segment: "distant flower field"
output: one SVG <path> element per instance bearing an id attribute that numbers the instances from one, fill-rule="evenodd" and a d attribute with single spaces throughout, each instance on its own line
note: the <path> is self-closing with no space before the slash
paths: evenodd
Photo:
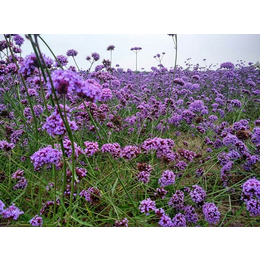
<path id="1" fill-rule="evenodd" d="M 79 69 L 76 60 L 78 52 L 72 48 L 65 54 L 54 54 L 51 58 L 39 51 L 42 45 L 49 47 L 40 35 L 26 35 L 27 39 L 18 34 L 8 34 L 0 44 L 0 226 L 33 227 L 85 227 L 245 227 L 260 226 L 260 71 L 258 67 L 240 61 L 236 64 L 229 62 L 207 67 L 187 62 L 185 67 L 176 65 L 172 68 L 163 67 L 164 53 L 153 56 L 160 64 L 148 71 L 138 70 L 137 56 L 142 47 L 130 48 L 136 55 L 136 70 L 125 70 L 112 63 L 112 52 L 117 50 L 113 44 L 106 48 L 110 53 L 110 60 L 101 60 L 97 52 L 86 56 L 86 70 Z M 21 56 L 24 40 L 32 43 L 32 53 L 26 57 Z M 69 59 L 74 62 L 76 66 L 68 66 Z"/>

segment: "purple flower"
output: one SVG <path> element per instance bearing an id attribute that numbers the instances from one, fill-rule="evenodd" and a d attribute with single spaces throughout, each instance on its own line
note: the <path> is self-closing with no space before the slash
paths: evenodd
<path id="1" fill-rule="evenodd" d="M 8 143 L 7 141 L 3 140 L 1 141 L 0 142 L 0 150 L 3 150 L 7 152 L 13 149 L 15 146 L 13 143 Z"/>
<path id="2" fill-rule="evenodd" d="M 197 185 L 193 185 L 192 188 L 193 188 L 190 193 L 190 195 L 192 199 L 196 204 L 201 205 L 204 201 L 206 197 L 206 193 L 203 189 L 203 188 Z"/>
<path id="3" fill-rule="evenodd" d="M 103 153 L 107 152 L 111 154 L 114 158 L 118 158 L 120 154 L 121 150 L 121 148 L 119 144 L 117 143 L 106 143 L 108 144 L 104 144 L 101 148 L 101 152 Z"/>
<path id="4" fill-rule="evenodd" d="M 87 156 L 88 157 L 93 156 L 93 154 L 98 152 L 99 150 L 99 146 L 97 142 L 92 142 L 86 141 L 85 143 L 84 141 L 84 145 L 87 147 L 84 149 L 84 151 Z"/>
<path id="5" fill-rule="evenodd" d="M 150 180 L 149 177 L 150 179 L 150 172 L 146 171 L 142 171 L 138 173 L 137 178 L 139 181 L 145 183 L 143 184 L 147 184 Z"/>
<path id="6" fill-rule="evenodd" d="M 62 118 L 61 117 L 57 107 L 56 107 L 54 112 L 46 119 L 46 123 L 44 124 L 42 128 L 46 130 L 49 135 L 55 138 L 56 136 L 60 135 L 64 135 L 66 132 L 67 131 Z M 69 125 L 71 129 L 72 130 L 76 131 L 78 128 L 78 127 L 75 121 L 70 121 L 70 113 L 67 113 L 67 120 Z M 62 107 L 64 106 L 60 105 L 62 111 L 63 111 Z M 68 110 L 67 106 L 66 109 Z"/>
<path id="7" fill-rule="evenodd" d="M 128 222 L 129 222 L 127 218 L 125 218 L 119 221 L 115 221 L 115 227 L 128 227 Z"/>
<path id="8" fill-rule="evenodd" d="M 105 102 L 112 99 L 113 95 L 111 90 L 108 88 L 103 88 L 100 96 L 98 101 L 101 102 Z"/>
<path id="9" fill-rule="evenodd" d="M 14 39 L 15 43 L 19 46 L 23 46 L 22 45 L 24 41 L 24 38 L 18 34 L 17 33 L 14 37 Z"/>
<path id="10" fill-rule="evenodd" d="M 21 179 L 23 177 L 24 171 L 25 170 L 19 170 L 21 169 L 18 170 L 12 174 L 12 179 Z"/>
<path id="11" fill-rule="evenodd" d="M 100 55 L 97 53 L 95 52 L 91 54 L 92 58 L 95 60 L 93 61 L 98 61 L 100 59 Z"/>
<path id="12" fill-rule="evenodd" d="M 162 214 L 161 218 L 160 216 L 160 221 L 158 223 L 160 226 L 165 227 L 173 227 L 173 223 L 170 217 L 166 214 Z"/>
<path id="13" fill-rule="evenodd" d="M 17 190 L 21 189 L 23 190 L 27 187 L 28 183 L 25 177 L 21 177 L 16 185 L 13 186 L 13 190 Z"/>
<path id="14" fill-rule="evenodd" d="M 107 51 L 112 51 L 116 48 L 115 47 L 114 45 L 110 45 L 107 47 Z"/>
<path id="15" fill-rule="evenodd" d="M 4 210 L 5 205 L 0 199 L 0 215 L 3 210 Z"/>
<path id="16" fill-rule="evenodd" d="M 53 164 L 57 166 L 61 163 L 62 152 L 57 150 L 58 149 L 53 149 L 51 145 L 48 145 L 48 146 L 41 149 L 36 152 L 30 157 L 32 162 L 34 166 L 34 170 L 37 171 L 38 171 L 45 165 L 50 166 L 48 165 Z"/>
<path id="17" fill-rule="evenodd" d="M 246 202 L 247 205 L 247 209 L 252 217 L 255 217 L 260 216 L 260 200 L 251 199 Z"/>
<path id="18" fill-rule="evenodd" d="M 71 57 L 77 56 L 78 52 L 75 50 L 73 49 L 69 49 L 71 50 L 68 50 L 66 54 L 68 55 L 66 56 L 73 56 Z"/>
<path id="19" fill-rule="evenodd" d="M 251 199 L 255 196 L 259 199 L 260 199 L 260 181 L 255 178 L 252 178 L 248 180 L 242 185 L 242 200 L 247 201 Z"/>
<path id="20" fill-rule="evenodd" d="M 42 217 L 41 217 L 37 215 L 33 217 L 29 222 L 32 226 L 37 227 L 37 226 L 42 227 L 43 223 L 43 221 Z"/>
<path id="21" fill-rule="evenodd" d="M 234 69 L 234 64 L 230 62 L 223 62 L 225 63 L 221 63 L 220 68 L 233 69 Z"/>
<path id="22" fill-rule="evenodd" d="M 178 190 L 177 190 L 170 199 L 168 203 L 168 205 L 178 210 L 182 210 L 184 207 L 184 193 L 182 191 Z"/>
<path id="23" fill-rule="evenodd" d="M 185 206 L 184 209 L 184 213 L 185 217 L 188 222 L 197 223 L 198 221 L 198 216 L 196 212 L 195 213 L 195 208 L 193 206 L 189 205 L 187 206 Z"/>
<path id="24" fill-rule="evenodd" d="M 173 219 L 172 218 L 173 227 L 186 227 L 186 219 L 184 215 L 180 213 L 178 213 L 178 215 L 177 213 Z"/>
<path id="25" fill-rule="evenodd" d="M 86 201 L 94 205 L 97 205 L 99 203 L 101 196 L 101 194 L 98 188 L 96 187 L 91 187 L 86 190 L 88 191 L 83 190 L 80 192 L 80 196 L 83 197 L 85 197 Z"/>
<path id="26" fill-rule="evenodd" d="M 153 202 L 149 197 L 148 199 L 141 201 L 139 208 L 141 213 L 146 213 L 146 215 L 149 215 L 149 211 L 154 210 L 156 209 L 155 204 L 154 200 Z"/>
<path id="27" fill-rule="evenodd" d="M 59 69 L 52 72 L 51 76 L 53 84 L 53 86 L 58 95 L 65 95 L 69 93 L 78 93 L 81 91 L 82 87 L 84 81 L 83 80 L 77 73 L 70 70 L 65 70 Z M 52 91 L 52 86 L 50 82 L 48 81 L 46 85 L 47 85 L 48 89 L 48 94 L 51 95 Z"/>
<path id="28" fill-rule="evenodd" d="M 205 218 L 206 221 L 210 224 L 214 224 L 214 225 L 218 223 L 220 218 L 220 213 L 218 209 L 215 205 L 214 203 L 209 203 L 205 202 L 202 208 Z"/>
<path id="29" fill-rule="evenodd" d="M 165 170 L 162 174 L 161 178 L 159 179 L 159 183 L 161 187 L 165 187 L 167 186 L 175 183 L 175 179 L 176 175 L 171 171 L 169 170 Z"/>
<path id="30" fill-rule="evenodd" d="M 8 219 L 16 220 L 18 219 L 20 215 L 24 214 L 24 212 L 19 209 L 19 208 L 14 205 L 16 204 L 14 204 L 5 209 L 1 212 L 2 217 Z"/>
<path id="31" fill-rule="evenodd" d="M 130 161 L 131 160 L 141 153 L 141 151 L 139 147 L 131 145 L 129 145 L 125 147 L 121 150 L 120 157 L 125 159 L 126 160 Z"/>
<path id="32" fill-rule="evenodd" d="M 68 64 L 68 58 L 66 56 L 62 55 L 59 55 L 56 57 L 58 61 L 55 62 L 55 65 L 56 67 L 65 66 Z"/>
<path id="33" fill-rule="evenodd" d="M 162 187 L 158 188 L 157 188 L 155 193 L 153 194 L 156 196 L 162 198 L 160 199 L 164 199 L 167 193 L 168 193 L 167 190 L 166 190 Z"/>
<path id="34" fill-rule="evenodd" d="M 93 79 L 86 79 L 88 80 L 84 81 L 80 89 L 76 90 L 77 93 L 79 97 L 85 98 L 88 100 L 86 101 L 96 102 L 101 98 L 102 94 L 102 90 L 101 86 L 98 82 Z"/>

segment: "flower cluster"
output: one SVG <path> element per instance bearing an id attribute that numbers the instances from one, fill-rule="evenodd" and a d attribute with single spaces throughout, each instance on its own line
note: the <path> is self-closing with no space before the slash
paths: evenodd
<path id="1" fill-rule="evenodd" d="M 61 151 L 57 150 L 58 149 L 53 149 L 51 145 L 45 146 L 47 147 L 42 148 L 36 152 L 30 157 L 32 162 L 34 166 L 34 170 L 37 171 L 38 171 L 45 165 L 49 166 L 52 164 L 56 165 L 57 167 L 60 165 L 61 161 L 62 155 Z"/>

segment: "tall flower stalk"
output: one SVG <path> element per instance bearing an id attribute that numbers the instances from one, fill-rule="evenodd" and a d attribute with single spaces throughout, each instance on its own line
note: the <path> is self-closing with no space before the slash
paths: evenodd
<path id="1" fill-rule="evenodd" d="M 137 71 L 137 55 L 140 50 L 142 50 L 142 48 L 140 47 L 133 47 L 129 50 L 133 51 L 136 55 L 136 73 Z"/>

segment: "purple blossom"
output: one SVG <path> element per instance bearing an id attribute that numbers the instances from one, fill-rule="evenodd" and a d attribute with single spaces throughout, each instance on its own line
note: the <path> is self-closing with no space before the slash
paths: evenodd
<path id="1" fill-rule="evenodd" d="M 149 215 L 149 211 L 153 210 L 154 211 L 156 209 L 155 204 L 154 200 L 153 202 L 149 197 L 148 199 L 141 201 L 140 206 L 139 204 L 139 209 L 141 213 L 146 213 L 146 215 Z"/>
<path id="2" fill-rule="evenodd" d="M 120 157 L 130 161 L 131 160 L 141 153 L 141 151 L 139 147 L 131 145 L 129 145 L 125 147 L 121 150 Z"/>
<path id="3" fill-rule="evenodd" d="M 255 195 L 259 200 L 260 198 L 260 181 L 255 178 L 252 178 L 248 180 L 242 185 L 242 200 L 246 201 L 252 199 Z"/>
<path id="4" fill-rule="evenodd" d="M 169 170 L 165 170 L 162 174 L 161 178 L 159 179 L 159 183 L 161 187 L 165 187 L 167 186 L 175 183 L 175 179 L 176 175 L 171 171 Z"/>
<path id="5" fill-rule="evenodd" d="M 149 177 L 150 179 L 150 172 L 146 171 L 142 171 L 138 173 L 137 178 L 139 181 L 145 183 L 143 184 L 147 184 L 150 180 Z"/>
<path id="6" fill-rule="evenodd" d="M 69 49 L 71 50 L 68 50 L 66 54 L 68 55 L 66 56 L 73 56 L 71 57 L 77 56 L 78 52 L 75 50 L 73 49 Z"/>
<path id="7" fill-rule="evenodd" d="M 53 149 L 51 145 L 47 145 L 49 146 L 42 148 L 36 152 L 30 157 L 32 162 L 34 166 L 34 170 L 37 171 L 38 171 L 45 165 L 50 166 L 48 165 L 53 164 L 57 166 L 57 167 L 60 165 L 62 156 L 62 152 L 57 150 L 58 149 Z"/>
<path id="8" fill-rule="evenodd" d="M 3 218 L 8 219 L 16 220 L 18 219 L 20 215 L 24 214 L 24 212 L 19 209 L 19 208 L 14 205 L 16 204 L 13 204 L 7 208 L 3 210 L 2 211 L 0 214 L 1 214 Z"/>
<path id="9" fill-rule="evenodd" d="M 121 148 L 119 144 L 117 143 L 106 143 L 108 144 L 104 144 L 101 148 L 101 152 L 103 153 L 107 152 L 111 154 L 114 158 L 118 158 L 119 157 L 121 152 Z"/>
<path id="10" fill-rule="evenodd" d="M 162 198 L 160 199 L 164 199 L 166 195 L 168 192 L 167 190 L 166 190 L 162 187 L 158 188 L 157 188 L 155 193 L 153 194 L 156 196 Z"/>
<path id="11" fill-rule="evenodd" d="M 215 225 L 219 222 L 220 218 L 220 213 L 218 209 L 215 205 L 214 203 L 209 203 L 205 202 L 202 208 L 205 218 L 205 219 L 209 224 L 213 224 Z"/>
<path id="12" fill-rule="evenodd" d="M 7 141 L 3 140 L 1 141 L 0 142 L 0 150 L 3 150 L 7 152 L 13 149 L 15 146 L 13 143 L 8 143 Z"/>
<path id="13" fill-rule="evenodd" d="M 99 203 L 101 196 L 101 194 L 98 188 L 96 187 L 91 187 L 86 190 L 88 191 L 83 190 L 80 192 L 80 196 L 85 198 L 87 202 L 92 203 L 90 204 L 97 205 Z"/>
<path id="14" fill-rule="evenodd" d="M 158 223 L 160 226 L 165 227 L 173 227 L 173 223 L 171 219 L 167 214 L 163 213 L 160 218 L 160 221 Z"/>
<path id="15" fill-rule="evenodd" d="M 246 202 L 247 208 L 247 209 L 252 217 L 256 217 L 260 216 L 260 200 L 252 199 L 251 199 Z"/>
<path id="16" fill-rule="evenodd" d="M 0 215 L 1 213 L 4 209 L 5 206 L 4 201 L 3 203 L 0 199 Z"/>
<path id="17" fill-rule="evenodd" d="M 115 222 L 115 227 L 128 227 L 128 222 L 129 222 L 127 218 L 123 218 L 122 220 L 116 221 Z"/>
<path id="18" fill-rule="evenodd" d="M 14 39 L 15 43 L 19 46 L 23 46 L 22 45 L 24 41 L 24 38 L 18 34 L 17 33 L 14 37 Z"/>
<path id="19" fill-rule="evenodd" d="M 198 221 L 198 216 L 196 212 L 195 213 L 195 208 L 193 206 L 189 205 L 187 206 L 185 206 L 184 209 L 184 214 L 187 221 L 193 223 L 197 223 Z"/>
<path id="20" fill-rule="evenodd" d="M 84 145 L 87 147 L 84 149 L 84 151 L 87 157 L 89 157 L 93 156 L 93 154 L 98 152 L 99 150 L 99 146 L 97 142 L 87 141 L 83 143 L 85 144 Z"/>
<path id="21" fill-rule="evenodd" d="M 170 199 L 168 203 L 168 205 L 178 210 L 182 210 L 184 207 L 184 193 L 182 191 L 178 190 L 177 190 Z"/>
<path id="22" fill-rule="evenodd" d="M 42 227 L 43 223 L 43 221 L 42 217 L 41 217 L 37 215 L 35 215 L 29 222 L 32 226 L 37 227 L 37 226 Z"/>
<path id="23" fill-rule="evenodd" d="M 178 213 L 178 215 L 177 213 L 173 219 L 172 218 L 173 227 L 186 227 L 186 219 L 184 215 L 180 213 Z"/>
<path id="24" fill-rule="evenodd" d="M 206 193 L 203 189 L 203 188 L 197 185 L 193 185 L 192 188 L 194 188 L 190 191 L 190 195 L 192 199 L 196 204 L 201 205 L 204 201 L 206 197 Z"/>

